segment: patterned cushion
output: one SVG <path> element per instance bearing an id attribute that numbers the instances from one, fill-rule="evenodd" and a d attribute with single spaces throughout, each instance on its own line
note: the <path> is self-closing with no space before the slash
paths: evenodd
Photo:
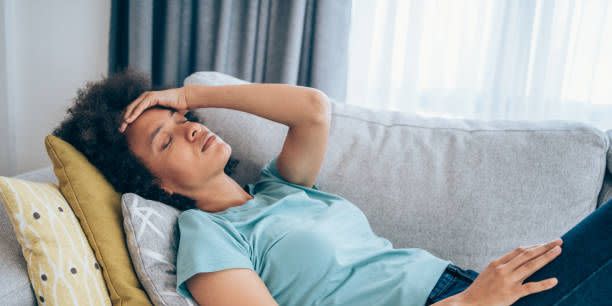
<path id="1" fill-rule="evenodd" d="M 73 212 L 56 185 L 49 183 L 41 183 L 13 178 L 0 177 L 0 196 L 8 214 L 27 265 L 28 275 L 39 303 L 47 305 L 111 305 L 110 300 L 99 265 Z"/>
<path id="2" fill-rule="evenodd" d="M 156 305 L 196 305 L 195 301 L 180 296 L 176 291 L 176 255 L 179 239 L 179 231 L 177 225 L 177 219 L 180 213 L 178 209 L 159 202 L 143 198 L 133 193 L 127 193 L 122 196 L 122 205 L 124 228 L 126 234 L 130 255 L 138 277 L 152 301 Z"/>

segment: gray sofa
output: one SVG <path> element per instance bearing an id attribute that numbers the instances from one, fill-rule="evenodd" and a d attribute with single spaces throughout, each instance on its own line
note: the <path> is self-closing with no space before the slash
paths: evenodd
<path id="1" fill-rule="evenodd" d="M 611 197 L 612 154 L 608 151 L 612 131 L 604 132 L 588 125 L 569 121 L 482 121 L 423 117 L 395 112 L 367 109 L 331 100 L 333 111 L 328 151 L 317 180 L 320 189 L 338 194 L 350 200 L 363 210 L 376 234 L 389 239 L 396 248 L 416 247 L 425 249 L 462 267 L 480 271 L 491 261 L 517 246 L 540 243 L 559 237 Z M 280 152 L 288 127 L 254 115 L 224 108 L 198 109 L 208 127 L 232 146 L 234 156 L 241 161 L 234 177 L 239 184 L 254 182 L 262 165 Z M 35 305 L 35 299 L 27 277 L 26 264 L 5 212 L 0 208 L 0 305 Z M 188 77 L 184 83 L 213 85 L 242 84 L 248 82 L 217 72 L 197 72 Z M 57 182 L 50 167 L 18 176 L 29 180 Z"/>

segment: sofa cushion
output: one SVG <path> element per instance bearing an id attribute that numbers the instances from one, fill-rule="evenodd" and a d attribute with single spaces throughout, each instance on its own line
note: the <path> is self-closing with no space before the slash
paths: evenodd
<path id="1" fill-rule="evenodd" d="M 83 232 L 74 214 L 60 192 L 57 185 L 50 183 L 33 182 L 14 178 L 0 177 L 0 196 L 12 222 L 14 231 L 21 246 L 22 252 L 27 262 L 28 275 L 40 304 L 51 305 L 64 305 L 74 303 L 92 305 L 111 305 L 107 290 L 96 260 Z"/>
<path id="2" fill-rule="evenodd" d="M 73 146 L 59 138 L 49 134 L 44 141 L 49 156 L 53 164 L 54 172 L 58 179 L 61 192 L 75 213 L 100 265 L 110 296 L 112 304 L 124 306 L 137 305 L 151 305 L 151 304 L 133 269 L 129 256 L 122 226 L 123 219 L 121 209 L 120 196 L 97 169 L 77 150 Z"/>
<path id="3" fill-rule="evenodd" d="M 520 245 L 537 244 L 560 237 L 595 209 L 605 170 L 609 141 L 604 132 L 585 124 L 569 121 L 485 121 L 427 117 L 393 111 L 369 109 L 332 100 L 332 119 L 328 149 L 317 181 L 322 190 L 338 194 L 350 200 L 364 211 L 374 231 L 393 242 L 395 247 L 419 247 L 468 269 L 481 270 L 492 260 Z M 196 111 L 207 121 L 207 127 L 217 133 L 232 146 L 233 154 L 241 161 L 233 177 L 242 185 L 254 181 L 258 166 L 279 154 L 288 126 L 247 113 L 227 108 L 205 108 Z M 249 83 L 237 78 L 217 72 L 197 72 L 187 78 L 184 84 L 224 85 Z"/>
<path id="4" fill-rule="evenodd" d="M 180 211 L 174 207 L 155 201 L 146 199 L 134 193 L 127 193 L 122 195 L 122 207 L 124 222 L 124 228 L 128 244 L 128 249 L 138 277 L 155 306 L 168 305 L 166 306 L 197 305 L 194 300 L 180 296 L 176 290 L 177 275 L 176 266 L 176 256 L 179 239 L 179 230 L 177 222 Z"/>

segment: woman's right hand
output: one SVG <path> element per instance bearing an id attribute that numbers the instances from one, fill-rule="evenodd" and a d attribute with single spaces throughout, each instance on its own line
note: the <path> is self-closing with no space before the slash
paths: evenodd
<path id="1" fill-rule="evenodd" d="M 560 255 L 562 240 L 557 239 L 548 243 L 536 245 L 529 247 L 519 247 L 506 254 L 498 259 L 491 262 L 478 276 L 474 281 L 467 289 L 460 293 L 461 299 L 466 305 L 507 306 L 511 305 L 519 299 L 525 296 L 554 288 L 558 282 L 557 278 L 550 278 L 536 282 L 531 282 L 523 284 L 524 280 Z"/>
<path id="2" fill-rule="evenodd" d="M 129 124 L 139 117 L 145 110 L 156 105 L 160 105 L 174 109 L 183 114 L 189 110 L 189 106 L 186 97 L 186 91 L 185 87 L 180 87 L 178 88 L 173 88 L 165 90 L 155 91 L 146 91 L 128 105 L 123 114 L 123 121 L 119 129 L 119 131 L 123 133 Z"/>

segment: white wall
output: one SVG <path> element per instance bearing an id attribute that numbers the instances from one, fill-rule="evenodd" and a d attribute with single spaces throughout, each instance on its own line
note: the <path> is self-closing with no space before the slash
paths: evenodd
<path id="1" fill-rule="evenodd" d="M 3 122 L 0 126 L 0 175 L 8 176 L 51 165 L 44 146 L 44 138 L 63 118 L 67 108 L 76 94 L 76 90 L 88 81 L 101 79 L 107 73 L 110 12 L 111 0 L 71 1 L 39 1 L 1 0 L 0 13 L 4 13 L 2 22 L 4 34 L 0 34 L 0 92 L 0 118 Z M 5 121 L 9 116 L 13 121 Z"/>
<path id="2" fill-rule="evenodd" d="M 7 41 L 11 39 L 7 30 L 7 25 L 12 23 L 12 17 L 9 13 L 11 9 L 4 0 L 0 0 L 0 90 L 0 175 L 5 175 L 15 173 L 15 155 L 14 149 L 15 145 L 13 128 L 14 124 L 14 119 L 12 106 L 8 103 L 11 93 L 7 75 L 8 69 L 8 64 L 12 61 L 8 58 L 7 45 Z"/>

